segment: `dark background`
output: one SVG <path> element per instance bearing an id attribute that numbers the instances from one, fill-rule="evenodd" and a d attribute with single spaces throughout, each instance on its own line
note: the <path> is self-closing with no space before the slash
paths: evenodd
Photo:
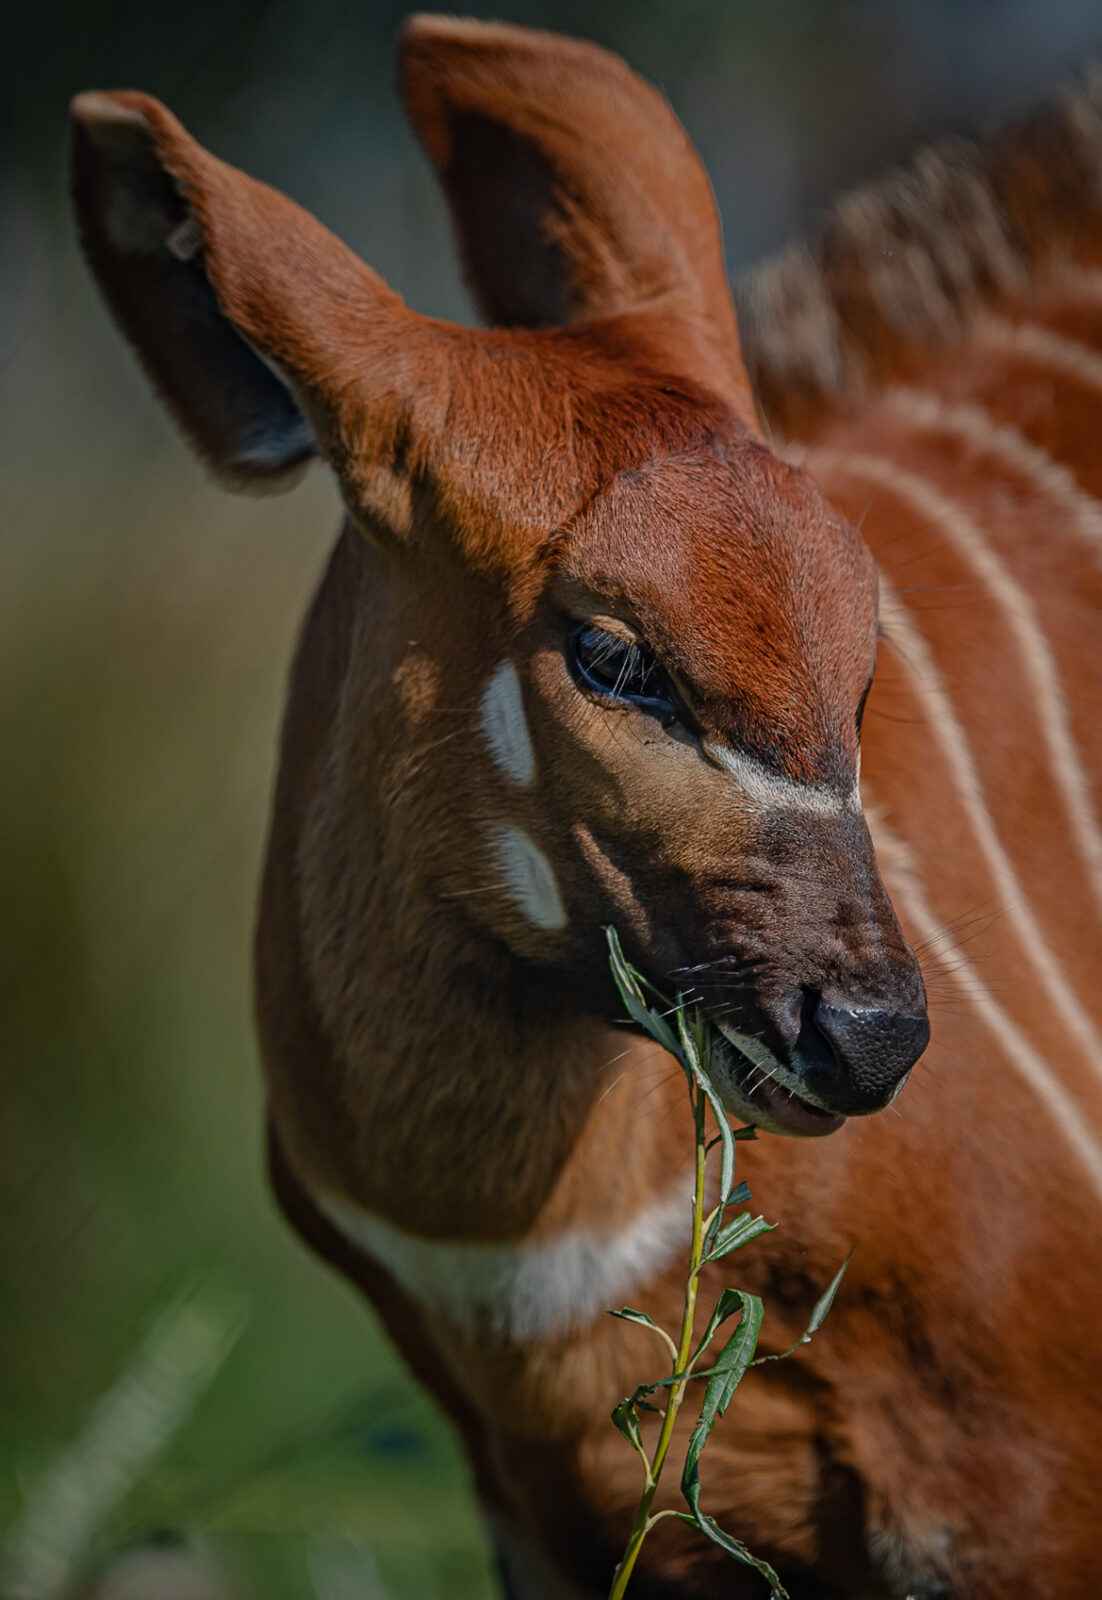
<path id="1" fill-rule="evenodd" d="M 214 150 L 291 193 L 355 246 L 420 310 L 467 320 L 440 199 L 400 112 L 393 86 L 394 36 L 404 8 L 369 0 L 195 0 L 187 6 L 7 4 L 0 46 L 0 521 L 0 1431 L 0 1594 L 43 1600 L 83 1592 L 119 1548 L 161 1529 L 186 1534 L 207 1550 L 238 1596 L 287 1600 L 440 1600 L 493 1594 L 463 1468 L 452 1443 L 360 1305 L 285 1233 L 263 1188 L 259 1097 L 249 1017 L 248 940 L 282 684 L 297 619 L 338 521 L 337 497 L 318 467 L 288 496 L 237 500 L 210 487 L 154 403 L 96 299 L 75 252 L 65 204 L 65 105 L 78 88 L 135 86 L 157 93 Z M 1098 0 L 729 0 L 499 1 L 489 14 L 580 33 L 616 49 L 665 88 L 704 155 L 717 189 L 733 271 L 805 230 L 834 194 L 943 132 L 972 133 L 1068 73 L 1102 44 Z"/>

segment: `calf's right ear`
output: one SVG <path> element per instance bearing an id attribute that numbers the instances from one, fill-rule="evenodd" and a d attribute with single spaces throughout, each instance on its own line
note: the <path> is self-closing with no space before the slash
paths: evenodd
<path id="1" fill-rule="evenodd" d="M 401 520 L 400 485 L 410 451 L 411 417 L 435 363 L 426 325 L 360 260 L 308 213 L 277 192 L 216 159 L 195 141 L 164 106 L 150 96 L 129 92 L 80 94 L 73 103 L 72 194 L 85 254 L 107 302 L 177 421 L 216 474 L 231 487 L 279 487 L 309 456 L 320 452 L 336 470 L 352 509 Z"/>

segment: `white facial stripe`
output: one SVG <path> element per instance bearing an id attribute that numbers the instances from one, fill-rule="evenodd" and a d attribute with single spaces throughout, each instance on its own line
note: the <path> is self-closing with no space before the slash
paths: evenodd
<path id="1" fill-rule="evenodd" d="M 535 778 L 535 760 L 523 703 L 519 677 L 515 665 L 509 660 L 500 664 L 491 678 L 481 700 L 481 717 L 482 727 L 497 765 L 510 780 L 519 787 L 529 787 Z"/>
<path id="2" fill-rule="evenodd" d="M 517 1339 L 544 1337 L 588 1322 L 619 1304 L 663 1270 L 683 1247 L 690 1202 L 688 1179 L 672 1193 L 644 1208 L 628 1225 L 612 1236 L 581 1228 L 540 1243 L 451 1243 L 412 1234 L 341 1197 L 324 1192 L 313 1195 L 315 1204 L 349 1242 L 385 1266 L 414 1297 L 452 1322 L 466 1328 L 488 1328 Z"/>
<path id="3" fill-rule="evenodd" d="M 860 799 L 856 784 L 847 795 L 819 786 L 799 783 L 773 773 L 751 758 L 724 745 L 709 741 L 704 747 L 709 757 L 733 776 L 741 790 L 754 805 L 762 809 L 793 810 L 826 817 L 837 817 L 860 813 Z"/>
<path id="4" fill-rule="evenodd" d="M 497 831 L 496 840 L 497 857 L 505 885 L 519 909 L 538 928 L 550 931 L 566 926 L 567 917 L 552 867 L 544 854 L 524 831 L 512 823 L 502 823 Z"/>

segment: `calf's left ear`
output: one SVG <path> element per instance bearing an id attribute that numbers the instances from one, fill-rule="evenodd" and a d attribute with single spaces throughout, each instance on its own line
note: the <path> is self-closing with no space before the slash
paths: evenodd
<path id="1" fill-rule="evenodd" d="M 719 394 L 754 431 L 755 409 L 741 358 L 715 200 L 703 165 L 667 100 L 612 54 L 588 42 L 513 25 L 422 14 L 406 21 L 401 48 L 401 85 L 409 116 L 439 175 L 450 204 L 470 286 L 491 323 L 508 326 L 565 326 L 625 317 L 658 356 Z"/>
<path id="2" fill-rule="evenodd" d="M 72 192 L 83 248 L 105 298 L 176 421 L 220 479 L 232 487 L 280 487 L 310 455 L 321 453 L 336 471 L 350 505 L 379 521 L 401 524 L 412 437 L 439 364 L 439 338 L 373 272 L 312 216 L 281 194 L 217 159 L 197 143 L 163 105 L 145 94 L 126 92 L 80 94 L 73 103 Z"/>

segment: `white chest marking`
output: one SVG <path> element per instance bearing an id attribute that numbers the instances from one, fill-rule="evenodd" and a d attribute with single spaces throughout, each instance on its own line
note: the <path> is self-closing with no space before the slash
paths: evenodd
<path id="1" fill-rule="evenodd" d="M 706 754 L 734 777 L 738 786 L 755 806 L 763 810 L 780 810 L 801 811 L 818 816 L 839 817 L 860 812 L 860 799 L 856 786 L 847 794 L 820 786 L 800 783 L 776 774 L 751 758 L 723 744 L 710 742 L 705 745 Z"/>
<path id="2" fill-rule="evenodd" d="M 499 768 L 511 782 L 520 787 L 529 787 L 535 779 L 535 759 L 525 712 L 517 669 L 511 661 L 504 661 L 499 665 L 490 679 L 481 701 L 481 724 L 492 754 Z"/>
<path id="3" fill-rule="evenodd" d="M 615 1235 L 580 1228 L 540 1243 L 452 1243 L 416 1236 L 336 1195 L 320 1191 L 313 1196 L 316 1206 L 351 1244 L 383 1265 L 415 1299 L 463 1328 L 485 1328 L 518 1340 L 548 1336 L 592 1321 L 605 1310 L 618 1308 L 639 1288 L 668 1266 L 679 1250 L 687 1248 L 691 1208 L 689 1176 L 672 1192 L 644 1209 Z"/>
<path id="4" fill-rule="evenodd" d="M 566 925 L 567 917 L 553 869 L 547 858 L 530 837 L 515 824 L 507 822 L 499 825 L 495 835 L 497 861 L 505 887 L 524 916 L 538 928 L 549 931 L 560 929 Z"/>

